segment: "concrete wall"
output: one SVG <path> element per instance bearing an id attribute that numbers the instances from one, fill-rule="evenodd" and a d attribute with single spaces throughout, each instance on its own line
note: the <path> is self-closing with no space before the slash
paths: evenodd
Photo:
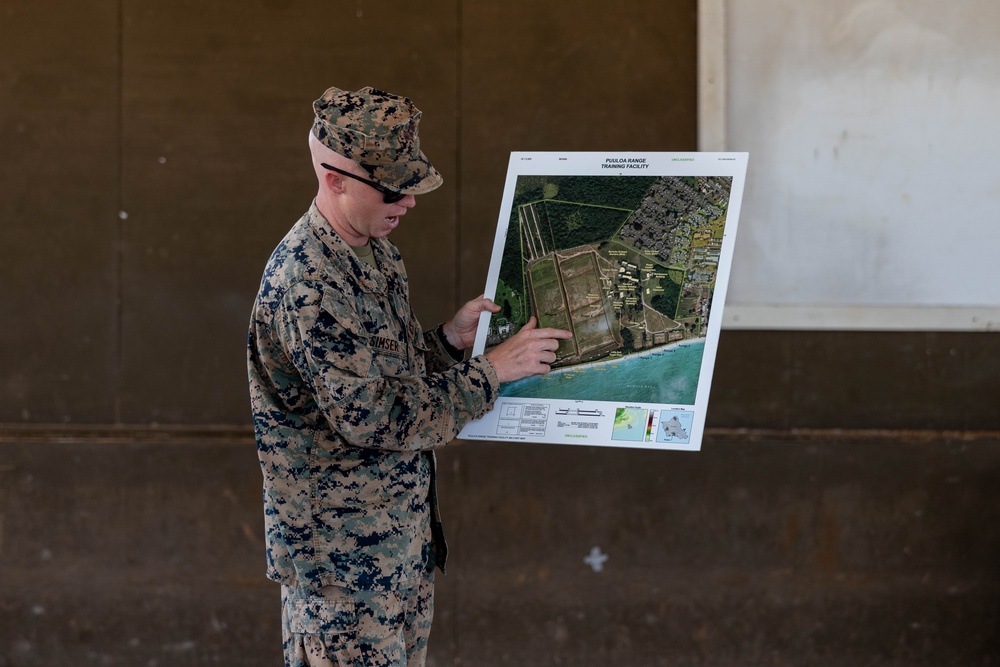
<path id="1" fill-rule="evenodd" d="M 274 665 L 278 659 L 277 589 L 264 579 L 258 467 L 250 438 L 243 348 L 249 310 L 266 256 L 314 194 L 305 143 L 311 101 L 328 86 L 376 85 L 411 96 L 423 111 L 422 146 L 447 179 L 393 234 L 410 268 L 416 310 L 427 325 L 444 318 L 483 286 L 508 154 L 511 150 L 692 150 L 696 142 L 695 1 L 613 5 L 595 0 L 401 3 L 258 0 L 217 3 L 0 1 L 0 351 L 0 665 Z M 441 580 L 431 658 L 435 665 L 1000 664 L 998 492 L 998 345 L 992 334 L 725 331 L 721 339 L 704 452 L 693 454 L 469 444 L 442 452 L 442 491 L 454 555 L 449 575 Z M 610 557 L 599 573 L 582 562 L 595 546 Z M 841 437 L 818 429 L 876 429 Z"/>

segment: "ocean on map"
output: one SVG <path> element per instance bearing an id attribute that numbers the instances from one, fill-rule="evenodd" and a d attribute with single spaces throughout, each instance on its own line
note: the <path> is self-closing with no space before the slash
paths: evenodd
<path id="1" fill-rule="evenodd" d="M 705 340 L 659 348 L 620 359 L 554 370 L 548 375 L 531 377 L 501 386 L 501 396 L 511 397 L 586 400 L 689 405 L 695 404 Z"/>

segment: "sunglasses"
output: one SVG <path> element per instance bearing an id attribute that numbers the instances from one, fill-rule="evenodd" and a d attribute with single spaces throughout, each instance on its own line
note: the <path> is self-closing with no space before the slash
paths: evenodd
<path id="1" fill-rule="evenodd" d="M 375 189 L 382 194 L 384 203 L 389 204 L 395 203 L 401 200 L 406 196 L 405 193 L 394 191 L 378 183 L 368 180 L 346 171 L 332 166 L 325 163 L 321 163 L 322 167 L 361 182 Z"/>

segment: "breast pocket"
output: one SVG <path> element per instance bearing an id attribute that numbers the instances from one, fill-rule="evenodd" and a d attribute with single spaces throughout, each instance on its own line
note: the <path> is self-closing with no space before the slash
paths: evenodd
<path id="1" fill-rule="evenodd" d="M 406 327 L 393 316 L 391 308 L 387 308 L 381 303 L 364 300 L 364 304 L 359 304 L 359 314 L 361 327 L 366 333 L 366 346 L 372 357 L 372 373 L 387 377 L 404 377 L 410 375 L 412 371 Z"/>
<path id="2" fill-rule="evenodd" d="M 404 377 L 410 374 L 410 366 L 406 351 L 406 346 L 399 341 L 391 340 L 384 340 L 375 338 L 369 340 L 368 348 L 371 353 L 373 370 L 383 377 Z"/>

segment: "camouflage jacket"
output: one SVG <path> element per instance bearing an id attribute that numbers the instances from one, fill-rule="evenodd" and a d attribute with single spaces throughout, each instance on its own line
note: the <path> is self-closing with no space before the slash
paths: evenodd
<path id="1" fill-rule="evenodd" d="M 490 410 L 500 385 L 491 364 L 482 356 L 458 362 L 448 354 L 436 332 L 424 333 L 410 309 L 407 280 L 400 254 L 388 240 L 371 239 L 378 271 L 359 260 L 313 205 L 277 246 L 267 265 L 252 314 L 248 342 L 248 368 L 256 441 L 263 476 L 268 578 L 288 585 L 315 588 L 333 584 L 360 590 L 391 590 L 410 583 L 433 560 L 443 567 L 443 552 L 433 554 L 432 519 L 437 519 L 433 449 L 448 444 L 468 421 Z"/>

